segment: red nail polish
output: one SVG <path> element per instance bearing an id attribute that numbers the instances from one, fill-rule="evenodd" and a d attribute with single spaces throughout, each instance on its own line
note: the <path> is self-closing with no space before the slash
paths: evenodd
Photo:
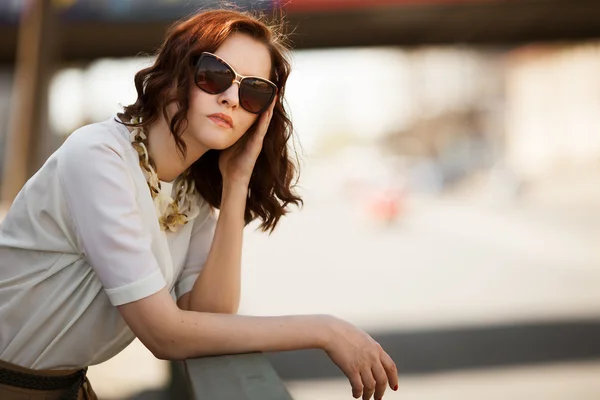
<path id="1" fill-rule="evenodd" d="M 393 389 L 395 391 L 399 390 L 398 389 L 398 385 L 395 385 Z"/>

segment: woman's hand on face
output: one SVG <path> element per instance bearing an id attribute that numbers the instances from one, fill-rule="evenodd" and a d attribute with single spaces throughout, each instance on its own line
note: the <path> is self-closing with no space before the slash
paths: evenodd
<path id="1" fill-rule="evenodd" d="M 260 115 L 258 124 L 256 129 L 252 136 L 245 141 L 240 140 L 230 147 L 222 151 L 219 158 L 219 166 L 223 179 L 223 183 L 239 183 L 248 185 L 257 159 L 261 151 L 263 144 L 263 140 L 267 132 L 272 116 L 277 97 L 275 97 L 269 108 Z"/>
<path id="2" fill-rule="evenodd" d="M 332 360 L 344 373 L 348 378 L 351 384 L 353 397 L 358 399 L 362 396 L 363 400 L 371 399 L 373 395 L 375 400 L 382 399 L 388 384 L 393 390 L 397 390 L 398 382 L 398 374 L 396 366 L 391 358 L 374 339 L 364 332 L 347 322 L 335 318 L 331 325 L 333 334 L 324 349 Z"/>

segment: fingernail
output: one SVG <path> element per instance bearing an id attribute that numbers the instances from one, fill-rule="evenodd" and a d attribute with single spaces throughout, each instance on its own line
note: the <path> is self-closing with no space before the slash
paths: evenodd
<path id="1" fill-rule="evenodd" d="M 395 385 L 393 388 L 394 391 L 397 391 L 398 389 L 398 385 Z"/>

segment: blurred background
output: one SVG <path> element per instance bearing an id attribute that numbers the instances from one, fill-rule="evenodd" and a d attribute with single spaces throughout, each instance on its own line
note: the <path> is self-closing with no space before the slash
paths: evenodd
<path id="1" fill-rule="evenodd" d="M 248 229 L 244 244 L 242 313 L 254 315 L 332 313 L 365 329 L 381 342 L 399 365 L 400 391 L 386 394 L 385 399 L 600 399 L 600 2 L 593 0 L 247 0 L 231 2 L 241 8 L 272 14 L 284 11 L 294 49 L 286 100 L 295 125 L 302 170 L 299 189 L 306 202 L 302 211 L 294 210 L 271 236 Z M 0 0 L 0 154 L 2 199 L 5 208 L 25 181 L 72 131 L 85 124 L 105 120 L 135 100 L 133 73 L 150 63 L 169 23 L 200 8 L 212 8 L 223 3 L 197 0 Z M 179 365 L 156 360 L 137 340 L 119 356 L 90 370 L 90 380 L 101 399 L 178 399 L 184 391 Z M 295 399 L 351 399 L 350 385 L 325 355 L 315 350 L 268 355 Z"/>

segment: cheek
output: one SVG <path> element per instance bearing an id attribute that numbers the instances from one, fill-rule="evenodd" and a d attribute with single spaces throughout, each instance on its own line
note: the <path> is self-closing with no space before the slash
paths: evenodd
<path id="1" fill-rule="evenodd" d="M 258 118 L 259 116 L 252 114 L 246 112 L 243 118 L 240 119 L 240 126 L 241 130 L 243 130 L 242 134 L 246 132 L 254 123 Z"/>
<path id="2" fill-rule="evenodd" d="M 189 109 L 196 114 L 202 109 L 206 107 L 209 95 L 199 90 L 191 92 L 189 99 Z"/>
<path id="3" fill-rule="evenodd" d="M 236 137 L 236 141 L 240 139 L 250 128 L 255 121 L 257 120 L 257 116 L 251 114 L 247 117 L 241 118 L 237 121 L 237 128 L 240 130 L 237 130 L 235 137 Z"/>

